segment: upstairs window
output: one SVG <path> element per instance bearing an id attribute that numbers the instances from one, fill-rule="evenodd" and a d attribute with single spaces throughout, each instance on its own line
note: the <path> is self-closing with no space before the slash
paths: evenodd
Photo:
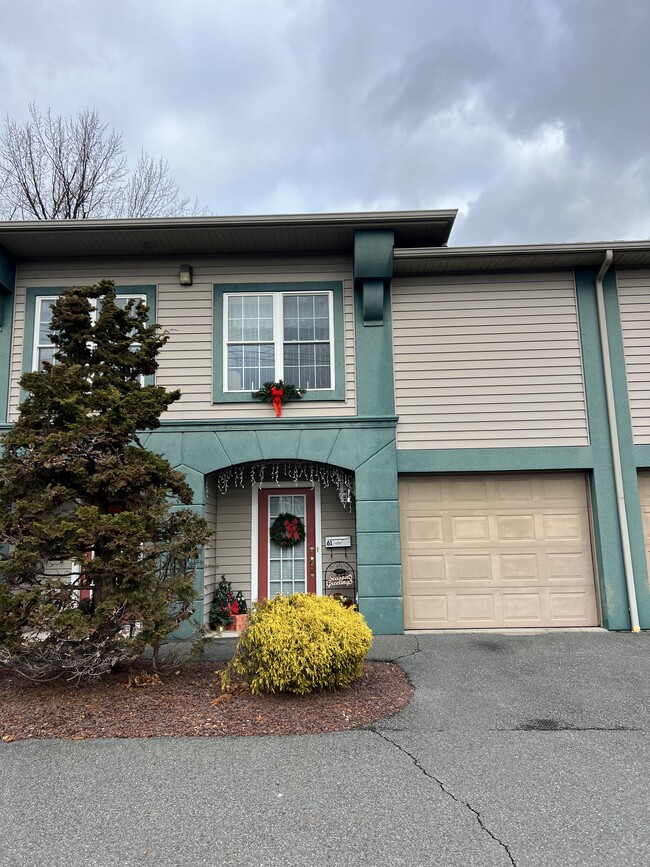
<path id="1" fill-rule="evenodd" d="M 50 332 L 52 316 L 52 308 L 59 295 L 37 296 L 35 302 L 34 343 L 32 363 L 32 370 L 42 370 L 44 361 L 53 362 L 53 356 L 55 348 L 51 341 L 51 336 Z M 115 305 L 123 310 L 130 301 L 147 303 L 147 296 L 143 294 L 120 294 L 115 297 Z M 97 315 L 97 305 L 95 305 L 91 315 L 94 323 Z M 133 344 L 133 349 L 137 349 L 139 344 Z M 140 377 L 141 382 L 144 383 L 144 378 Z"/>
<path id="2" fill-rule="evenodd" d="M 52 316 L 52 306 L 57 301 L 57 296 L 52 296 L 48 297 L 37 297 L 35 307 L 35 322 L 34 335 L 35 335 L 32 366 L 32 370 L 42 370 L 44 361 L 53 362 L 54 347 L 51 341 L 50 331 Z"/>
<path id="3" fill-rule="evenodd" d="M 333 390 L 334 386 L 333 311 L 332 291 L 321 292 L 225 293 L 223 314 L 224 328 L 224 392 L 231 393 L 256 391 L 266 381 L 282 380 L 309 391 Z"/>

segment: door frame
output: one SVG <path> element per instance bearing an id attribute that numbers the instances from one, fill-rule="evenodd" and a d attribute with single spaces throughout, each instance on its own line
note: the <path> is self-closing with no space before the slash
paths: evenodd
<path id="1" fill-rule="evenodd" d="M 251 509 L 251 602 L 256 602 L 259 597 L 259 493 L 260 489 L 291 489 L 297 493 L 314 490 L 314 497 L 315 527 L 314 526 L 315 542 L 316 595 L 322 595 L 322 540 L 321 517 L 321 491 L 319 482 L 309 483 L 295 483 L 288 481 L 279 483 L 269 482 L 257 483 L 252 486 Z"/>

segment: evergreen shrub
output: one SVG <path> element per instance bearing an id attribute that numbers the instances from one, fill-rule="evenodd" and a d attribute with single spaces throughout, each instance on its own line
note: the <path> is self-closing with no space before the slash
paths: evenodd
<path id="1" fill-rule="evenodd" d="M 259 602 L 249 621 L 248 629 L 240 637 L 232 667 L 247 680 L 253 694 L 284 692 L 302 695 L 321 690 L 347 687 L 361 676 L 363 661 L 372 643 L 372 634 L 363 617 L 356 609 L 344 607 L 332 597 L 298 593 L 290 596 L 277 595 L 273 600 Z"/>

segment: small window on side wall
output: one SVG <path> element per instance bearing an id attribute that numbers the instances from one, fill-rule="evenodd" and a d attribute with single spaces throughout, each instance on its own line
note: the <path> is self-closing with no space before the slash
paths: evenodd
<path id="1" fill-rule="evenodd" d="M 37 296 L 35 302 L 34 342 L 32 364 L 32 370 L 42 370 L 44 361 L 53 362 L 55 348 L 51 341 L 50 331 L 52 318 L 52 308 L 59 295 Z M 143 294 L 120 294 L 115 297 L 115 305 L 121 309 L 125 309 L 129 301 L 147 303 L 147 297 Z M 92 314 L 92 321 L 96 321 L 98 305 L 95 304 Z M 133 344 L 133 349 L 137 349 L 139 344 Z M 144 377 L 140 377 L 141 384 L 144 384 Z"/>

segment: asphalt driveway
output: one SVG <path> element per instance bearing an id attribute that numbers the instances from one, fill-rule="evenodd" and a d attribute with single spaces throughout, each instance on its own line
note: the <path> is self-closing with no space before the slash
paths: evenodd
<path id="1" fill-rule="evenodd" d="M 417 687 L 414 702 L 401 713 L 366 730 L 304 737 L 66 741 L 22 741 L 0 746 L 0 865 L 15 867 L 78 867 L 124 865 L 287 865 L 343 867 L 349 865 L 457 865 L 461 867 L 516 867 L 650 865 L 649 701 L 650 636 L 597 632 L 544 634 L 450 634 L 376 638 L 372 658 L 397 660 Z M 224 640 L 212 652 L 217 655 L 228 651 Z"/>

